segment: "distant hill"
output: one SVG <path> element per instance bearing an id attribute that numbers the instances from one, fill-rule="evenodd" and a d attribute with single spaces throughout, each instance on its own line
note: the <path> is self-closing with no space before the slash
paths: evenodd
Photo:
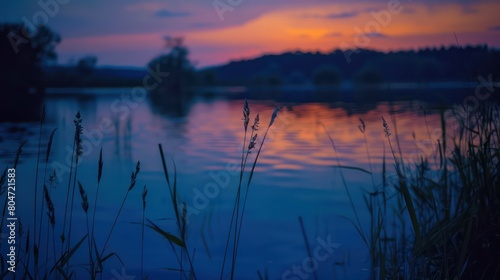
<path id="1" fill-rule="evenodd" d="M 109 67 L 97 67 L 89 73 L 81 73 L 77 67 L 71 66 L 50 66 L 44 68 L 45 81 L 46 87 L 129 87 L 142 85 L 142 80 L 148 73 L 145 68 L 131 68 Z"/>
<path id="2" fill-rule="evenodd" d="M 214 73 L 219 84 L 233 85 L 272 84 L 297 84 L 324 83 L 325 79 L 320 77 L 332 77 L 337 76 L 337 80 L 349 80 L 357 82 L 421 82 L 474 80 L 480 74 L 487 75 L 491 73 L 498 80 L 500 76 L 500 51 L 481 45 L 477 46 L 423 49 L 416 51 L 411 50 L 391 52 L 382 52 L 370 50 L 356 50 L 351 53 L 338 50 L 329 53 L 291 52 L 275 55 L 264 55 L 250 60 L 233 61 L 224 65 L 205 69 Z M 351 59 L 350 64 L 346 58 L 346 54 Z"/>
<path id="3" fill-rule="evenodd" d="M 500 50 L 489 48 L 483 44 L 478 46 L 429 48 L 415 51 L 411 50 L 406 50 L 391 52 L 385 52 L 363 49 L 345 52 L 336 50 L 329 53 L 311 52 L 288 52 L 280 54 L 265 55 L 252 59 L 233 61 L 223 65 L 198 69 L 196 75 L 193 86 L 265 86 L 288 85 L 335 85 L 347 80 L 356 83 L 407 82 L 432 82 L 475 81 L 480 74 L 485 77 L 492 73 L 494 80 L 500 81 Z M 45 83 L 46 87 L 129 87 L 142 85 L 143 79 L 148 73 L 145 68 L 98 67 L 89 72 L 83 72 L 74 66 L 52 66 L 44 68 Z M 349 63 L 346 56 L 350 59 Z"/>

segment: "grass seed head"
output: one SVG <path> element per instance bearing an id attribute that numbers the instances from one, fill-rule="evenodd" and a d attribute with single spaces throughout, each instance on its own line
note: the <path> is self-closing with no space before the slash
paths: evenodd
<path id="1" fill-rule="evenodd" d="M 76 150 L 76 154 L 77 158 L 81 156 L 83 153 L 82 139 L 81 137 L 83 129 L 82 124 L 82 119 L 79 111 L 78 111 L 75 117 L 74 123 L 75 127 L 75 136 Z"/>
<path id="2" fill-rule="evenodd" d="M 280 112 L 281 107 L 275 107 L 275 108 L 272 115 L 270 122 L 269 127 L 273 125 L 274 122 L 277 117 L 279 110 Z"/>
<path id="3" fill-rule="evenodd" d="M 384 117 L 382 117 L 384 131 L 386 136 L 387 137 L 391 136 L 391 135 L 390 131 L 389 126 Z"/>
<path id="4" fill-rule="evenodd" d="M 181 236 L 183 240 L 184 239 L 186 231 L 187 217 L 187 206 L 185 202 L 183 202 L 183 207 L 181 220 L 182 220 Z"/>
<path id="5" fill-rule="evenodd" d="M 142 196 L 143 206 L 143 210 L 147 209 L 146 208 L 146 199 L 148 191 L 146 185 L 145 185 L 143 189 Z"/>
<path id="6" fill-rule="evenodd" d="M 365 122 L 360 118 L 359 117 L 360 125 L 358 125 L 358 127 L 362 134 L 363 133 L 364 135 L 366 127 L 365 125 Z"/>
<path id="7" fill-rule="evenodd" d="M 250 108 L 247 100 L 245 98 L 243 109 L 243 117 L 242 119 L 244 123 L 244 128 L 246 132 L 249 123 L 250 115 Z"/>
<path id="8" fill-rule="evenodd" d="M 136 183 L 137 176 L 140 171 L 140 161 L 138 161 L 136 165 L 136 169 L 134 173 L 133 171 L 131 174 L 131 182 L 129 186 L 128 191 L 131 191 L 134 187 Z"/>
<path id="9" fill-rule="evenodd" d="M 251 127 L 253 132 L 259 131 L 258 130 L 259 123 L 260 121 L 259 114 L 257 114 L 254 120 L 254 123 Z"/>
<path id="10" fill-rule="evenodd" d="M 86 193 L 81 183 L 78 180 L 79 189 L 82 200 L 82 207 L 85 213 L 87 213 L 89 207 L 88 198 Z"/>
<path id="11" fill-rule="evenodd" d="M 102 148 L 101 146 L 100 153 L 98 164 L 98 182 L 99 184 L 102 176 L 103 163 L 102 156 Z"/>
<path id="12" fill-rule="evenodd" d="M 250 153 L 250 151 L 254 148 L 255 148 L 257 136 L 258 135 L 257 133 L 253 135 L 250 140 L 250 143 L 249 143 L 247 152 Z"/>
<path id="13" fill-rule="evenodd" d="M 45 200 L 47 205 L 48 214 L 51 225 L 53 228 L 55 225 L 55 212 L 53 203 L 51 199 L 48 191 L 46 185 L 44 185 L 44 190 L 43 188 Z M 60 237 L 64 240 L 64 236 Z"/>
<path id="14" fill-rule="evenodd" d="M 53 171 L 51 175 L 49 176 L 48 183 L 51 188 L 56 188 L 56 187 L 59 182 L 57 174 L 55 169 L 53 169 Z"/>

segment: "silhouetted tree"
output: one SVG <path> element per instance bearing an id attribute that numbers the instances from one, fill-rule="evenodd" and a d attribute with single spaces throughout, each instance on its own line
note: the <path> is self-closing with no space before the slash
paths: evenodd
<path id="1" fill-rule="evenodd" d="M 57 57 L 55 50 L 56 45 L 60 42 L 60 37 L 45 26 L 39 26 L 36 32 L 30 36 L 26 36 L 26 32 L 25 27 L 21 24 L 5 24 L 0 24 L 0 88 L 7 93 L 18 92 L 27 92 L 30 87 L 36 87 L 40 93 L 43 91 L 43 86 L 42 65 L 56 59 Z"/>
<path id="2" fill-rule="evenodd" d="M 188 58 L 189 52 L 187 48 L 183 43 L 183 38 L 178 37 L 176 38 L 166 37 L 165 40 L 168 53 L 160 56 L 152 60 L 147 66 L 153 71 L 168 72 L 169 74 L 156 88 L 153 92 L 158 92 L 164 94 L 173 93 L 178 94 L 187 92 L 194 81 L 194 72 L 195 74 L 194 66 Z"/>
<path id="3" fill-rule="evenodd" d="M 43 101 L 44 83 L 42 68 L 43 64 L 48 63 L 55 60 L 57 56 L 55 50 L 56 45 L 60 42 L 60 37 L 45 26 L 40 26 L 35 30 L 27 31 L 22 24 L 9 24 L 5 23 L 0 25 L 0 121 L 33 121 L 39 119 L 41 105 Z M 35 88 L 38 94 L 30 94 L 30 88 Z"/>
<path id="4" fill-rule="evenodd" d="M 183 38 L 176 38 L 166 37 L 165 40 L 168 53 L 160 56 L 152 60 L 148 65 L 149 72 L 168 73 L 168 75 L 157 82 L 150 91 L 150 96 L 153 103 L 160 106 L 159 110 L 165 112 L 170 112 L 177 116 L 183 116 L 186 112 L 187 105 L 193 93 L 192 88 L 196 80 L 194 64 L 188 59 L 189 53 L 187 48 L 183 43 Z"/>
<path id="5" fill-rule="evenodd" d="M 93 56 L 85 56 L 79 60 L 76 67 L 78 72 L 83 75 L 89 75 L 93 73 L 95 69 L 97 62 L 97 57 Z"/>

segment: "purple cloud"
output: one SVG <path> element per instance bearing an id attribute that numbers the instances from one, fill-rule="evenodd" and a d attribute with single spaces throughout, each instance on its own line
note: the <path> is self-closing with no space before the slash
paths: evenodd
<path id="1" fill-rule="evenodd" d="M 335 13 L 326 15 L 325 18 L 335 19 L 346 18 L 351 18 L 356 16 L 359 14 L 356 12 L 344 12 L 340 13 Z"/>
<path id="2" fill-rule="evenodd" d="M 373 33 L 367 33 L 366 35 L 371 38 L 387 38 L 390 37 L 385 34 L 376 32 L 371 32 Z"/>
<path id="3" fill-rule="evenodd" d="M 156 18 L 157 17 L 183 17 L 191 15 L 189 14 L 191 13 L 185 12 L 175 12 L 167 10 L 160 10 L 155 13 Z"/>
<path id="4" fill-rule="evenodd" d="M 354 17 L 358 15 L 358 12 L 343 12 L 339 13 L 333 13 L 324 15 L 316 14 L 305 14 L 300 17 L 307 18 L 319 18 L 336 19 L 349 18 Z"/>
<path id="5" fill-rule="evenodd" d="M 213 27 L 214 25 L 213 23 L 207 22 L 195 22 L 197 23 L 193 23 L 191 26 L 195 28 L 202 28 Z"/>

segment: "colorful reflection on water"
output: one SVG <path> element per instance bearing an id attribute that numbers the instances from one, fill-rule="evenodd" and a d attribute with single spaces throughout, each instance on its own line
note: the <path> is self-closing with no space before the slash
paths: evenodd
<path id="1" fill-rule="evenodd" d="M 435 152 L 431 143 L 435 144 L 441 130 L 441 117 L 434 105 L 416 101 L 377 102 L 361 105 L 340 102 L 324 103 L 279 103 L 263 100 L 250 100 L 251 122 L 256 113 L 260 114 L 259 140 L 264 133 L 275 105 L 283 106 L 278 118 L 270 130 L 256 169 L 249 194 L 236 272 L 239 279 L 256 279 L 258 271 L 268 271 L 271 279 L 278 279 L 295 264 L 300 265 L 307 255 L 297 217 L 303 217 L 312 247 L 318 246 L 317 239 L 330 240 L 338 245 L 324 262 L 319 263 L 317 273 L 322 278 L 334 276 L 340 279 L 368 278 L 369 264 L 367 251 L 352 225 L 340 216 L 354 218 L 340 175 L 338 165 L 360 168 L 373 174 L 350 168 L 342 169 L 364 225 L 369 223 L 361 193 L 381 184 L 383 161 L 387 163 L 388 176 L 394 173 L 392 155 L 382 125 L 382 117 L 388 120 L 397 154 L 400 148 L 405 160 L 410 161 L 421 156 L 432 156 Z M 164 177 L 158 147 L 161 142 L 172 172 L 175 161 L 180 199 L 185 201 L 190 212 L 188 234 L 191 248 L 196 248 L 195 265 L 200 279 L 216 279 L 220 270 L 224 245 L 239 175 L 227 168 L 239 164 L 244 133 L 242 122 L 242 100 L 200 98 L 173 112 L 158 110 L 146 101 L 136 104 L 117 103 L 119 95 L 48 96 L 47 115 L 42 137 L 42 156 L 52 129 L 57 128 L 48 171 L 57 166 L 61 181 L 52 193 L 56 211 L 56 223 L 62 223 L 65 198 L 69 176 L 66 168 L 70 159 L 74 133 L 73 118 L 79 110 L 83 119 L 85 147 L 77 178 L 87 190 L 92 204 L 95 195 L 99 149 L 103 149 L 104 168 L 97 210 L 98 242 L 103 242 L 127 189 L 136 161 L 142 162 L 137 186 L 130 195 L 109 246 L 123 260 L 127 275 L 140 276 L 140 248 L 142 208 L 141 192 L 144 185 L 149 189 L 146 216 L 167 230 L 174 231 L 173 210 Z M 33 211 L 33 191 L 38 145 L 38 123 L 8 124 L 0 124 L 2 166 L 11 165 L 19 144 L 28 139 L 18 168 L 19 180 L 18 198 L 19 211 L 25 225 L 30 225 Z M 151 231 L 146 231 L 145 248 L 145 267 L 151 279 L 159 277 L 175 277 L 177 273 L 163 269 L 178 267 L 168 242 Z M 77 225 L 75 236 L 85 232 L 85 218 L 78 197 L 75 209 Z M 121 271 L 123 266 L 117 259 L 109 260 L 104 277 L 113 278 L 112 270 Z M 79 252 L 80 261 L 75 261 L 74 266 L 84 263 L 86 252 Z M 328 130 L 336 146 L 335 152 L 324 128 Z M 40 166 L 40 183 L 45 167 L 42 160 Z M 216 186 L 207 196 L 206 185 Z M 366 126 L 364 133 L 360 132 L 361 118 Z M 86 270 L 76 267 L 80 275 L 86 275 Z M 257 154 L 255 150 L 250 155 L 250 161 Z"/>

